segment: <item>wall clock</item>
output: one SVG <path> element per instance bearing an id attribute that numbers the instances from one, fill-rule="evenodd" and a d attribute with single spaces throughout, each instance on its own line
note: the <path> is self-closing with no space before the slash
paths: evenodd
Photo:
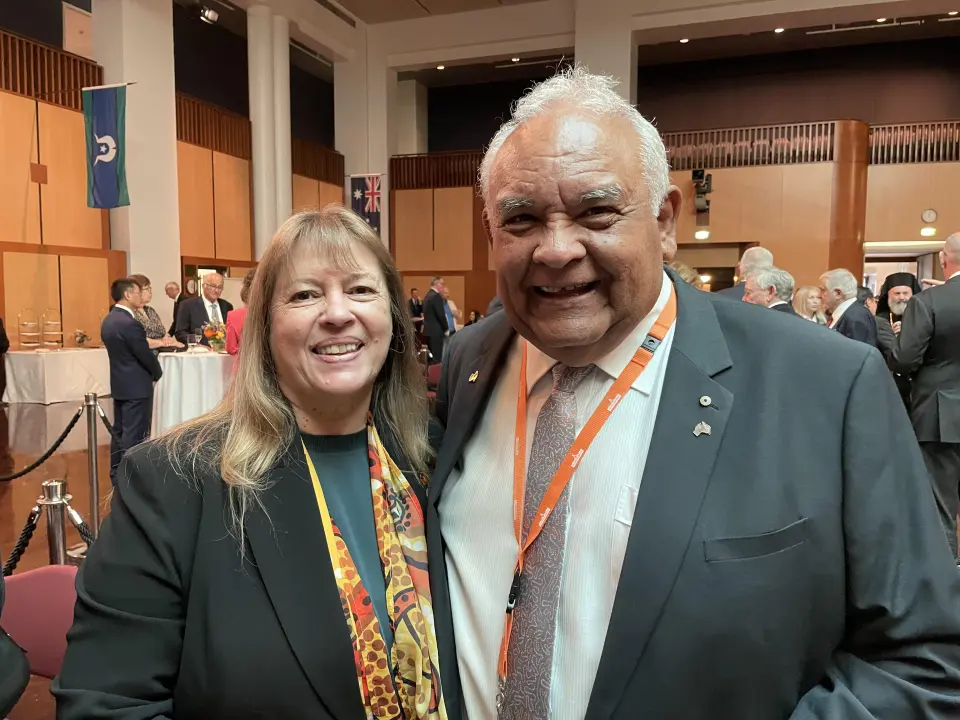
<path id="1" fill-rule="evenodd" d="M 921 218 L 923 222 L 928 224 L 933 223 L 937 220 L 938 214 L 934 209 L 927 209 L 921 214 Z"/>

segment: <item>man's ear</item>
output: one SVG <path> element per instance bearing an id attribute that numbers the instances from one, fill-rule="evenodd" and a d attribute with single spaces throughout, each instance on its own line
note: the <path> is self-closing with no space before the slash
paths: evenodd
<path id="1" fill-rule="evenodd" d="M 486 206 L 484 208 L 481 215 L 483 227 L 488 239 L 488 243 L 492 244 L 492 236 L 490 220 Z"/>
<path id="2" fill-rule="evenodd" d="M 677 223 L 682 206 L 682 192 L 675 186 L 670 186 L 666 197 L 660 209 L 657 220 L 660 234 L 661 247 L 664 261 L 668 262 L 674 259 L 677 249 Z"/>

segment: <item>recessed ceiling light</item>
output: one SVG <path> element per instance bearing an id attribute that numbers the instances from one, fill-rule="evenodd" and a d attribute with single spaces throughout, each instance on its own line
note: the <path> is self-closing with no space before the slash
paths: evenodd
<path id="1" fill-rule="evenodd" d="M 445 68 L 445 66 L 441 64 L 437 66 L 437 70 L 444 70 Z"/>
<path id="2" fill-rule="evenodd" d="M 687 38 L 685 38 L 680 40 L 680 43 L 684 44 L 689 42 L 689 39 Z"/>
<path id="3" fill-rule="evenodd" d="M 512 60 L 511 61 L 515 63 L 520 62 L 520 58 L 518 57 L 514 57 L 510 59 Z"/>
<path id="4" fill-rule="evenodd" d="M 707 240 L 710 236 L 710 231 L 705 229 L 703 230 L 697 230 L 694 235 L 695 239 L 700 240 Z"/>
<path id="5" fill-rule="evenodd" d="M 958 11 L 952 11 L 947 13 L 950 16 L 954 16 L 958 15 Z"/>
<path id="6" fill-rule="evenodd" d="M 885 18 L 878 18 L 875 22 L 882 23 L 886 22 L 887 19 Z"/>
<path id="7" fill-rule="evenodd" d="M 931 237 L 935 236 L 937 231 L 935 227 L 928 227 L 921 228 L 920 234 L 924 237 Z"/>
<path id="8" fill-rule="evenodd" d="M 786 30 L 783 28 L 776 28 L 774 32 L 778 34 L 782 33 Z"/>
<path id="9" fill-rule="evenodd" d="M 712 276 L 708 274 L 702 274 L 698 277 L 702 283 L 708 283 L 712 280 Z"/>

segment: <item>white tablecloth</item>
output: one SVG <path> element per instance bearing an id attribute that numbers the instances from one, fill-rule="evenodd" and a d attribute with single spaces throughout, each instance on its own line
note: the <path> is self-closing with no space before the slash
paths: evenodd
<path id="1" fill-rule="evenodd" d="M 102 348 L 88 349 L 66 349 L 47 352 L 25 351 L 13 351 L 5 354 L 7 384 L 2 401 L 9 403 L 37 403 L 46 405 L 61 402 L 82 400 L 87 393 L 95 393 L 100 396 L 110 395 L 110 376 L 107 352 Z"/>
<path id="2" fill-rule="evenodd" d="M 59 436 L 83 402 L 77 401 L 46 406 L 35 404 L 14 404 L 6 409 L 9 429 L 9 447 L 12 452 L 27 455 L 33 458 L 43 454 Z M 58 454 L 87 450 L 86 418 L 83 416 L 60 447 Z M 97 436 L 98 445 L 110 445 L 110 437 L 98 419 Z M 99 402 L 112 422 L 112 402 L 108 397 Z M 52 459 L 44 466 L 52 465 L 56 468 L 56 460 Z"/>
<path id="3" fill-rule="evenodd" d="M 163 371 L 163 376 L 155 388 L 152 427 L 152 434 L 155 436 L 185 421 L 196 418 L 212 410 L 222 399 L 233 375 L 234 356 L 210 352 L 184 353 L 161 353 L 159 357 Z"/>

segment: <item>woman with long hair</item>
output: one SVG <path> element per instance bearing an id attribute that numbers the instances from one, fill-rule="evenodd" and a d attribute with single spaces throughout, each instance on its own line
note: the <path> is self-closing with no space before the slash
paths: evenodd
<path id="1" fill-rule="evenodd" d="M 165 325 L 154 308 L 149 305 L 152 300 L 152 288 L 150 279 L 142 274 L 134 274 L 129 277 L 141 287 L 141 306 L 134 310 L 134 317 L 144 328 L 147 336 L 148 344 L 151 349 L 157 349 L 163 347 L 182 347 L 182 345 L 168 334 Z"/>
<path id="2" fill-rule="evenodd" d="M 250 291 L 256 272 L 256 268 L 252 268 L 244 276 L 240 292 L 240 298 L 245 306 L 228 312 L 226 320 L 226 351 L 231 355 L 239 354 L 240 340 L 248 309 Z"/>
<path id="3" fill-rule="evenodd" d="M 827 325 L 826 315 L 822 312 L 821 307 L 822 303 L 820 289 L 814 286 L 802 286 L 795 291 L 793 302 L 793 307 L 799 316 L 820 325 Z"/>
<path id="4" fill-rule="evenodd" d="M 424 535 L 425 475 L 430 458 L 425 384 L 418 363 L 401 278 L 387 250 L 366 222 L 340 205 L 296 214 L 281 227 L 262 258 L 253 284 L 236 377 L 222 403 L 212 412 L 128 453 L 121 466 L 111 511 L 80 572 L 75 620 L 62 670 L 53 687 L 60 719 L 124 718 L 443 719 L 447 716 L 441 685 Z M 451 637 L 444 646 L 444 662 L 455 664 Z"/>

